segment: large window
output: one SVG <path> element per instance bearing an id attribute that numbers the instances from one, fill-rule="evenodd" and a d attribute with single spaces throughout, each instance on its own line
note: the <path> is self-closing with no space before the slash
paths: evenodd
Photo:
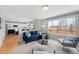
<path id="1" fill-rule="evenodd" d="M 49 20 L 48 23 L 48 28 L 52 28 L 53 24 L 52 20 Z"/>
<path id="2" fill-rule="evenodd" d="M 71 18 L 66 18 L 58 20 L 60 19 L 58 19 L 54 20 L 54 19 L 50 21 L 49 19 L 48 23 L 48 31 L 51 33 L 61 34 L 65 34 L 69 35 L 67 34 L 71 35 L 75 35 L 75 18 L 73 17 L 69 17 Z"/>
<path id="3" fill-rule="evenodd" d="M 57 20 L 53 20 L 53 28 L 58 28 L 59 26 L 59 21 Z"/>

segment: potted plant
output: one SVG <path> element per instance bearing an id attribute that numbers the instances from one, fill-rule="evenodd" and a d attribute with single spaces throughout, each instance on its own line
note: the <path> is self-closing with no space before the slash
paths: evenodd
<path id="1" fill-rule="evenodd" d="M 44 44 L 47 44 L 48 42 L 48 37 L 49 39 L 48 33 L 45 33 L 44 36 Z"/>

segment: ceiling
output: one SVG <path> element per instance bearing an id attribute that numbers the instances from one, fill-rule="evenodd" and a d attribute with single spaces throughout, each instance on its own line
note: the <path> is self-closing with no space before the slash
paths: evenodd
<path id="1" fill-rule="evenodd" d="M 15 21 L 28 21 L 36 19 L 42 19 L 54 16 L 66 13 L 74 11 L 79 10 L 79 5 L 51 5 L 47 6 L 49 7 L 48 11 L 43 11 L 41 10 L 41 6 L 39 5 L 0 5 L 0 17 L 2 17 L 6 19 L 6 20 Z"/>

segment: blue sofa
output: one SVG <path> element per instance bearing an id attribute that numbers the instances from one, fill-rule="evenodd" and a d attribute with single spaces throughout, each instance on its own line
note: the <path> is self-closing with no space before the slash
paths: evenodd
<path id="1" fill-rule="evenodd" d="M 23 39 L 26 43 L 38 40 L 42 39 L 42 35 L 39 34 L 38 31 L 31 31 L 30 30 L 29 35 L 23 34 Z"/>

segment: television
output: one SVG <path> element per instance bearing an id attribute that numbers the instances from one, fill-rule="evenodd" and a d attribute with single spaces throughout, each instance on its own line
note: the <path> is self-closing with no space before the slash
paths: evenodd
<path id="1" fill-rule="evenodd" d="M 9 31 L 8 29 L 8 34 L 15 34 L 15 30 L 11 29 Z"/>

